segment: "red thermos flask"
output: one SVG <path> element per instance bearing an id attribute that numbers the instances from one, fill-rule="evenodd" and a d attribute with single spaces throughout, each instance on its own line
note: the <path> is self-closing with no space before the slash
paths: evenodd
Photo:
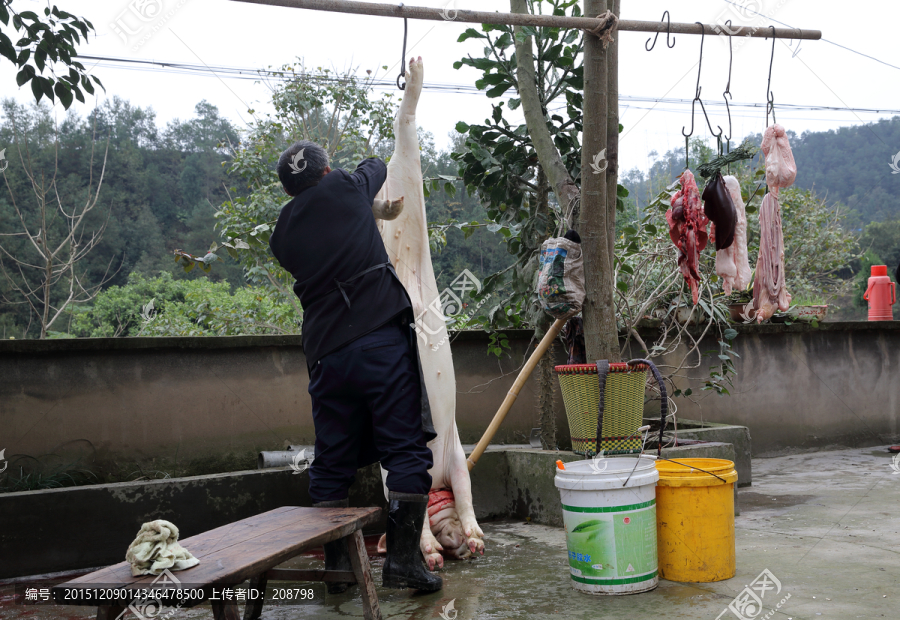
<path id="1" fill-rule="evenodd" d="M 868 321 L 887 320 L 893 320 L 892 306 L 897 300 L 895 284 L 891 280 L 887 273 L 887 267 L 883 265 L 872 265 L 871 270 L 871 276 L 868 281 L 868 287 L 864 297 L 868 302 Z"/>

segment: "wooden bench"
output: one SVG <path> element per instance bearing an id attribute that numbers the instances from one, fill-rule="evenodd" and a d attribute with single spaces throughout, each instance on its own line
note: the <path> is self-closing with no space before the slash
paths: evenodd
<path id="1" fill-rule="evenodd" d="M 314 581 L 359 583 L 365 620 L 382 620 L 361 528 L 378 520 L 381 508 L 322 508 L 282 507 L 179 541 L 201 562 L 196 567 L 170 573 L 177 581 L 171 581 L 167 575 L 132 577 L 129 563 L 124 562 L 91 573 L 53 588 L 54 601 L 61 604 L 98 605 L 97 620 L 114 620 L 134 602 L 131 592 L 149 588 L 176 591 L 190 589 L 191 597 L 179 605 L 189 608 L 210 599 L 215 620 L 239 620 L 238 601 L 219 598 L 224 588 L 232 588 L 249 579 L 251 588 L 265 592 L 268 581 Z M 348 539 L 352 571 L 276 569 L 278 565 L 308 550 L 341 538 Z M 265 597 L 245 603 L 244 620 L 256 620 L 260 617 Z M 172 598 L 166 607 L 178 605 Z"/>

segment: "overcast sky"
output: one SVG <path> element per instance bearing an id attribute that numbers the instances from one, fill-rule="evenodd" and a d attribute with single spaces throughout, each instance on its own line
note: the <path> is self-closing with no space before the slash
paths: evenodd
<path id="1" fill-rule="evenodd" d="M 398 73 L 404 23 L 397 19 L 261 6 L 228 0 L 54 0 L 65 10 L 87 17 L 97 28 L 98 36 L 79 49 L 82 54 L 219 66 L 261 68 L 280 65 L 301 56 L 308 65 L 378 70 L 388 64 L 387 78 L 394 79 Z M 772 85 L 778 122 L 796 132 L 825 130 L 889 117 L 900 108 L 900 70 L 823 41 L 778 41 L 775 46 Z M 850 4 L 829 0 L 736 0 L 740 7 L 723 0 L 663 1 L 655 0 L 622 0 L 622 19 L 658 20 L 667 8 L 676 22 L 732 23 L 764 27 L 772 22 L 744 9 L 756 10 L 793 27 L 822 30 L 824 38 L 895 66 L 900 66 L 896 32 L 900 19 L 900 3 L 886 0 L 861 0 Z M 249 118 L 248 109 L 266 110 L 268 89 L 249 80 L 117 68 L 103 64 L 93 70 L 106 84 L 108 96 L 116 95 L 155 110 L 159 122 L 192 116 L 195 104 L 206 98 L 240 126 Z M 652 53 L 644 50 L 647 34 L 620 33 L 620 92 L 623 96 L 692 99 L 696 86 L 700 36 L 677 35 L 674 49 L 667 49 L 663 34 Z M 625 132 L 620 145 L 622 169 L 647 168 L 651 151 L 663 152 L 683 144 L 682 127 L 690 127 L 690 104 L 651 103 L 622 100 L 620 110 Z M 480 57 L 483 45 L 475 40 L 457 43 L 456 39 L 469 25 L 451 21 L 431 22 L 409 20 L 409 54 L 424 57 L 427 84 L 471 85 L 481 73 L 467 68 L 453 70 L 452 63 L 467 54 Z M 418 124 L 434 134 L 438 147 L 448 146 L 448 134 L 458 121 L 481 122 L 490 112 L 490 101 L 483 94 L 426 90 L 418 106 Z M 734 104 L 764 104 L 772 40 L 736 40 L 731 83 Z M 725 37 L 706 37 L 701 84 L 705 103 L 721 102 L 728 74 L 728 49 Z M 732 107 L 733 133 L 736 138 L 764 129 L 765 107 Z M 0 67 L 0 95 L 31 100 L 30 86 L 17 90 L 14 68 L 4 60 Z M 457 8 L 509 11 L 506 0 L 456 0 Z M 148 9 L 161 3 L 163 16 L 141 25 L 130 9 Z M 713 124 L 728 128 L 724 107 L 708 105 Z M 36 0 L 13 0 L 14 8 L 35 10 L 47 4 Z M 116 24 L 140 31 L 125 42 L 116 32 Z M 785 104 L 833 107 L 839 110 L 789 110 Z M 410 0 L 409 5 L 440 7 L 448 0 Z M 695 135 L 709 136 L 698 107 Z M 886 166 L 900 145 L 883 143 Z M 847 107 L 883 110 L 879 113 L 849 112 Z M 88 108 L 77 103 L 75 108 L 84 113 Z"/>

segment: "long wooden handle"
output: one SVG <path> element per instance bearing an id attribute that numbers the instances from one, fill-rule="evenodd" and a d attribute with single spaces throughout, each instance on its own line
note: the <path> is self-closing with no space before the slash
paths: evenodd
<path id="1" fill-rule="evenodd" d="M 556 319 L 522 369 L 487 429 L 471 454 L 467 459 L 468 469 L 470 472 L 489 444 L 517 398 L 521 389 L 532 373 L 538 363 L 566 323 L 566 319 Z"/>

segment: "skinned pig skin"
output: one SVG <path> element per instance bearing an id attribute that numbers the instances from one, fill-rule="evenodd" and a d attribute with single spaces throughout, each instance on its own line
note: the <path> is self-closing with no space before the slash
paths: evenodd
<path id="1" fill-rule="evenodd" d="M 700 193 L 691 170 L 685 170 L 680 178 L 681 188 L 672 196 L 671 205 L 665 215 L 669 228 L 670 237 L 678 250 L 678 265 L 681 273 L 690 286 L 694 306 L 699 300 L 699 254 L 706 246 L 708 239 L 707 226 L 709 222 L 702 208 Z"/>
<path id="2" fill-rule="evenodd" d="M 724 293 L 730 296 L 737 276 L 737 269 L 733 250 L 734 242 L 728 248 L 716 251 L 715 267 L 716 273 L 722 281 Z M 716 231 L 715 224 L 711 224 L 711 235 L 715 235 Z"/>
<path id="3" fill-rule="evenodd" d="M 739 183 L 734 176 L 729 175 L 722 178 L 728 191 L 735 209 L 736 221 L 735 227 L 734 240 L 730 247 L 723 250 L 718 250 L 716 254 L 716 271 L 723 281 L 723 288 L 726 295 L 730 295 L 733 290 L 744 291 L 751 283 L 752 272 L 749 263 L 747 244 L 747 223 L 745 207 L 742 197 Z"/>
<path id="4" fill-rule="evenodd" d="M 793 184 L 797 173 L 796 165 L 785 129 L 780 124 L 774 124 L 766 128 L 761 145 L 765 157 L 766 175 L 766 181 L 769 191 L 777 197 L 780 188 L 786 188 Z"/>
<path id="5" fill-rule="evenodd" d="M 790 305 L 791 297 L 785 286 L 784 252 L 780 208 L 777 197 L 768 192 L 763 199 L 760 209 L 760 249 L 753 291 L 753 306 L 756 310 L 756 319 L 758 323 L 771 318 L 777 310 L 787 311 Z"/>
<path id="6" fill-rule="evenodd" d="M 428 444 L 433 454 L 432 491 L 447 489 L 452 492 L 452 502 L 441 496 L 440 509 L 426 519 L 419 545 L 430 570 L 444 565 L 441 551 L 454 558 L 464 558 L 484 551 L 483 533 L 475 518 L 469 472 L 455 421 L 456 387 L 451 348 L 430 253 L 419 146 L 415 114 L 423 83 L 423 66 L 421 58 L 410 59 L 405 92 L 394 122 L 395 150 L 387 169 L 387 179 L 377 199 L 404 199 L 402 210 L 393 220 L 379 222 L 387 253 L 410 297 L 416 319 L 418 347 L 437 437 Z"/>

